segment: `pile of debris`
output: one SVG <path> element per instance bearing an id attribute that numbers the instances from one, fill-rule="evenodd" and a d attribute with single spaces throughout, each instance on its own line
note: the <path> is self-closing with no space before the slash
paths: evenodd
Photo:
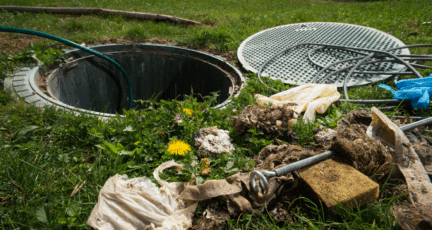
<path id="1" fill-rule="evenodd" d="M 371 115 L 365 111 L 353 111 L 339 121 L 336 130 L 327 129 L 316 134 L 319 144 L 311 149 L 302 148 L 294 141 L 295 133 L 290 129 L 291 121 L 297 118 L 296 113 L 286 104 L 279 106 L 270 106 L 251 105 L 245 108 L 239 116 L 233 118 L 233 126 L 239 134 L 245 134 L 248 129 L 257 128 L 270 135 L 289 137 L 288 144 L 265 146 L 254 159 L 255 163 L 253 170 L 256 174 L 239 172 L 225 179 L 209 180 L 195 186 L 195 181 L 184 183 L 168 183 L 159 179 L 158 174 L 164 169 L 170 167 L 183 167 L 174 162 L 167 162 L 155 169 L 154 176 L 162 188 L 158 188 L 146 178 L 136 178 L 129 181 L 126 176 L 115 176 L 107 181 L 99 196 L 99 200 L 88 221 L 89 226 L 101 229 L 134 229 L 150 227 L 152 229 L 191 229 L 224 229 L 228 218 L 245 213 L 262 212 L 267 209 L 275 221 L 292 221 L 292 217 L 287 212 L 300 191 L 306 191 L 311 199 L 322 203 L 328 212 L 332 213 L 341 205 L 347 207 L 354 207 L 372 202 L 380 197 L 380 187 L 390 181 L 398 181 L 399 186 L 386 190 L 381 196 L 393 196 L 405 193 L 402 204 L 390 209 L 403 229 L 422 229 L 432 224 L 432 184 L 426 170 L 432 166 L 432 149 L 425 138 L 416 130 L 403 133 L 400 128 L 376 108 L 372 108 Z M 222 153 L 233 154 L 235 149 L 229 140 L 229 132 L 214 127 L 199 130 L 193 137 L 201 155 L 217 156 Z M 218 199 L 225 202 L 209 202 L 198 221 L 191 222 L 198 203 Z M 313 164 L 303 163 L 330 151 L 330 158 Z M 298 167 L 294 170 L 287 170 L 294 164 L 302 163 L 304 167 Z M 208 169 L 209 165 L 207 158 L 203 158 Z M 141 207 L 139 212 L 134 211 L 137 205 Z M 256 178 L 260 174 L 265 176 Z"/>
<path id="2" fill-rule="evenodd" d="M 293 111 L 290 107 L 296 104 L 288 103 L 278 106 L 274 106 L 270 107 L 268 106 L 250 105 L 244 108 L 242 112 L 237 117 L 233 117 L 232 122 L 232 127 L 237 130 L 237 135 L 248 135 L 247 130 L 254 128 L 261 130 L 263 133 L 271 135 L 271 136 L 279 139 L 284 140 L 290 143 L 295 143 L 295 134 L 290 128 L 296 121 L 298 117 L 297 113 Z"/>

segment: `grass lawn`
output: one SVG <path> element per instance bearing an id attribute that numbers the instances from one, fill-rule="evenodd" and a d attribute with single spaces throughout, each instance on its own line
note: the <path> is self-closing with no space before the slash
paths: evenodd
<path id="1" fill-rule="evenodd" d="M 250 129 L 250 137 L 236 136 L 231 124 L 234 109 L 240 111 L 246 106 L 254 103 L 253 96 L 256 92 L 267 96 L 274 93 L 262 87 L 254 74 L 244 73 L 249 80 L 241 95 L 224 110 L 201 110 L 211 106 L 212 96 L 201 104 L 191 97 L 181 102 L 161 102 L 153 109 L 125 111 L 125 118 L 118 117 L 105 122 L 92 117 L 81 115 L 77 116 L 50 108 L 41 109 L 26 105 L 23 101 L 12 97 L 9 92 L 0 89 L 0 229 L 90 229 L 85 223 L 96 202 L 99 191 L 107 179 L 117 174 L 127 174 L 129 178 L 145 176 L 152 177 L 153 170 L 163 162 L 173 159 L 186 165 L 201 160 L 195 147 L 186 156 L 171 155 L 166 151 L 168 143 L 174 139 L 180 139 L 193 146 L 194 142 L 192 135 L 203 125 L 207 127 L 216 126 L 229 131 L 236 150 L 234 154 L 220 157 L 209 157 L 212 173 L 204 178 L 198 177 L 197 181 L 225 178 L 237 172 L 250 170 L 254 163 L 252 159 L 261 149 L 275 141 L 258 130 Z M 199 26 L 188 26 L 165 22 L 155 22 L 100 15 L 56 15 L 0 11 L 0 26 L 18 27 L 40 31 L 66 38 L 80 44 L 84 42 L 88 44 L 112 42 L 160 42 L 218 53 L 227 57 L 240 69 L 236 54 L 237 48 L 244 39 L 257 32 L 272 27 L 292 23 L 321 21 L 348 23 L 371 27 L 389 33 L 407 44 L 432 43 L 432 8 L 430 0 L 373 1 L 346 3 L 317 0 L 227 0 L 223 1 L 209 0 L 77 0 L 65 1 L 43 0 L 0 0 L 0 5 L 68 7 L 91 7 L 172 15 L 206 23 Z M 289 211 L 293 221 L 275 222 L 267 213 L 245 214 L 228 220 L 228 229 L 277 229 L 281 228 L 310 229 L 398 229 L 399 227 L 389 209 L 399 201 L 400 197 L 380 199 L 366 206 L 353 209 L 342 209 L 332 216 L 327 215 L 319 205 L 303 197 Z M 53 41 L 16 34 L 0 33 L 0 80 L 11 76 L 21 66 L 34 64 L 33 53 L 47 62 L 64 46 Z M 371 107 L 366 105 L 342 104 L 338 106 L 333 105 L 313 122 L 306 124 L 299 122 L 293 128 L 301 145 L 315 142 L 313 128 L 321 125 L 334 128 L 340 118 L 351 110 Z M 391 94 L 374 84 L 349 89 L 351 99 L 368 99 L 391 98 Z M 161 177 L 168 181 L 191 181 L 191 175 L 202 171 L 202 164 L 189 166 L 179 173 L 168 169 Z M 175 113 L 180 108 L 192 109 L 195 113 L 179 126 L 172 126 Z M 289 88 L 280 82 L 264 79 L 268 84 L 279 90 Z M 432 54 L 432 47 L 412 49 L 411 53 Z M 424 116 L 431 116 L 432 109 L 409 111 Z M 405 115 L 408 111 L 389 110 L 387 114 Z M 197 210 L 197 216 L 207 207 L 204 202 Z M 422 70 L 423 76 L 428 76 L 432 70 Z M 75 188 L 80 189 L 72 195 Z M 387 184 L 386 189 L 393 187 Z"/>

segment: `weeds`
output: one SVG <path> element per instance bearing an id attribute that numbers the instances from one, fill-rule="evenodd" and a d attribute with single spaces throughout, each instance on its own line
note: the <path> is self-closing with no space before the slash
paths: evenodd
<path id="1" fill-rule="evenodd" d="M 238 136 L 231 127 L 232 109 L 240 111 L 246 106 L 255 103 L 254 94 L 269 96 L 275 93 L 261 84 L 254 74 L 246 74 L 248 81 L 241 94 L 224 109 L 212 109 L 216 95 L 205 97 L 203 101 L 198 101 L 195 95 L 185 96 L 183 101 L 164 101 L 146 100 L 146 109 L 124 111 L 124 117 L 119 116 L 105 122 L 86 115 L 77 116 L 48 107 L 43 109 L 34 108 L 12 98 L 8 92 L 0 90 L 0 225 L 2 229 L 90 229 L 84 224 L 97 201 L 98 193 L 108 178 L 116 174 L 127 174 L 130 178 L 146 176 L 151 178 L 152 171 L 163 162 L 173 159 L 185 165 L 185 169 L 179 172 L 169 169 L 159 176 L 167 181 L 190 181 L 193 174 L 198 184 L 210 179 L 221 179 L 233 174 L 250 170 L 255 162 L 251 160 L 263 147 L 275 141 L 256 129 L 248 129 L 249 137 Z M 290 23 L 320 21 L 350 23 L 377 28 L 397 37 L 407 44 L 420 43 L 429 43 L 432 35 L 432 24 L 423 22 L 429 21 L 430 2 L 425 0 L 355 2 L 350 4 L 316 0 L 294 1 L 264 1 L 259 0 L 233 1 L 148 1 L 138 3 L 134 1 L 100 1 L 87 4 L 83 1 L 55 2 L 50 0 L 40 1 L 5 0 L 3 5 L 38 5 L 70 7 L 87 6 L 165 14 L 202 21 L 213 26 L 183 26 L 161 22 L 143 21 L 114 16 L 86 15 L 82 16 L 39 14 L 0 11 L 0 18 L 4 26 L 27 28 L 50 33 L 78 43 L 98 41 L 109 38 L 125 38 L 141 41 L 151 38 L 155 38 L 194 48 L 204 48 L 232 54 L 233 58 L 240 43 L 249 36 L 264 29 Z M 390 229 L 398 227 L 388 209 L 397 201 L 397 197 L 377 200 L 376 202 L 352 209 L 340 209 L 333 217 L 326 214 L 321 206 L 305 198 L 298 198 L 301 205 L 289 207 L 293 222 L 274 222 L 267 212 L 241 215 L 238 219 L 229 219 L 228 229 L 280 229 L 284 228 L 305 229 L 326 229 L 330 228 L 347 229 Z M 194 142 L 192 134 L 201 128 L 215 126 L 229 131 L 236 150 L 232 155 L 226 154 L 216 157 L 208 157 L 212 172 L 206 177 L 199 176 L 203 164 L 190 165 L 202 158 L 194 148 L 184 155 L 174 155 L 167 152 L 169 142 L 178 138 L 193 147 Z M 0 80 L 12 76 L 15 70 L 21 66 L 36 64 L 35 56 L 44 63 L 52 64 L 61 53 L 52 46 L 53 42 L 45 40 L 18 52 L 5 50 L 0 51 Z M 343 103 L 337 106 L 332 105 L 325 114 L 318 114 L 315 121 L 307 123 L 300 121 L 293 127 L 297 135 L 297 141 L 304 146 L 314 142 L 314 127 L 321 125 L 327 128 L 335 128 L 338 119 L 351 110 L 371 106 Z M 392 97 L 388 92 L 374 85 L 349 88 L 349 96 L 353 99 L 378 99 Z M 263 77 L 265 84 L 280 91 L 291 88 L 279 82 Z M 413 53 L 430 54 L 432 48 L 414 49 Z M 185 120 L 179 124 L 173 120 L 178 112 Z M 422 74 L 427 77 L 432 71 L 423 69 Z M 421 114 L 428 117 L 432 111 L 428 109 Z M 1 34 L 2 37 L 17 36 L 12 34 Z"/>

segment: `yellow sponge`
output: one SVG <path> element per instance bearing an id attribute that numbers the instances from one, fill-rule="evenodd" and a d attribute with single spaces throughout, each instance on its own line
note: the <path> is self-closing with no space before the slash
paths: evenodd
<path id="1" fill-rule="evenodd" d="M 336 199 L 342 205 L 346 207 L 355 207 L 357 201 L 357 204 L 362 205 L 377 199 L 379 195 L 379 185 L 360 172 L 348 165 L 337 162 L 331 159 L 319 163 L 301 172 L 300 175 L 303 180 L 312 191 L 314 197 L 319 199 L 324 203 L 326 207 L 333 211 L 337 205 Z"/>

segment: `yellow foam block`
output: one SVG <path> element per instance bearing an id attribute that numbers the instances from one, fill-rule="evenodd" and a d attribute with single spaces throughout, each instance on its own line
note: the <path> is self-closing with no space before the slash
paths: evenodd
<path id="1" fill-rule="evenodd" d="M 355 207 L 357 203 L 362 205 L 377 199 L 379 195 L 379 185 L 365 175 L 348 165 L 337 162 L 331 159 L 329 159 L 313 166 L 300 173 L 300 176 L 312 192 L 314 197 L 319 199 L 324 203 L 326 207 L 332 210 L 337 206 L 336 200 L 342 205 L 346 207 Z"/>

